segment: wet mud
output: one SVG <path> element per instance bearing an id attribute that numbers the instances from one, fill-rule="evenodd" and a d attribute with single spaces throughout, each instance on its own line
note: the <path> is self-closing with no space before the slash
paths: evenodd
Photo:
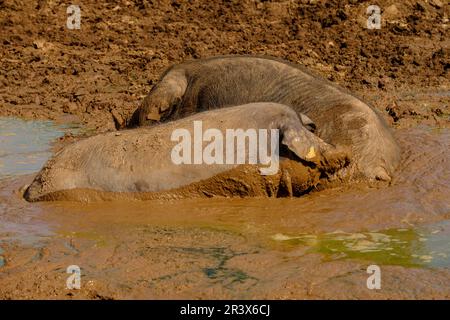
<path id="1" fill-rule="evenodd" d="M 0 117 L 0 171 L 0 299 L 38 299 L 217 298 L 246 299 L 265 298 L 288 299 L 450 299 L 449 226 L 450 216 L 449 111 L 450 101 L 448 4 L 444 1 L 377 1 L 382 11 L 382 29 L 366 30 L 366 1 L 255 1 L 251 0 L 218 2 L 192 1 L 121 1 L 113 2 L 82 1 L 82 31 L 66 29 L 66 6 L 57 1 L 0 0 Z M 157 81 L 162 71 L 171 65 L 185 60 L 228 54 L 269 55 L 305 65 L 308 69 L 348 89 L 376 108 L 394 129 L 402 150 L 401 164 L 389 186 L 360 184 L 342 185 L 323 190 L 314 190 L 298 198 L 202 199 L 174 199 L 142 201 L 119 199 L 103 202 L 73 202 L 29 203 L 22 199 L 23 186 L 31 182 L 42 163 L 53 152 L 82 137 L 48 124 L 22 123 L 18 119 L 50 120 L 64 124 L 75 122 L 82 124 L 84 136 L 115 130 L 123 126 Z M 81 290 L 66 289 L 67 267 L 76 264 L 81 268 Z M 367 289 L 367 267 L 374 264 L 381 268 L 381 290 Z M 15 140 L 23 134 L 27 134 L 27 141 Z"/>
<path id="2" fill-rule="evenodd" d="M 119 201 L 84 203 L 71 202 L 29 203 L 20 198 L 19 187 L 32 179 L 33 175 L 3 179 L 1 186 L 1 259 L 0 298 L 75 298 L 104 299 L 139 298 L 324 298 L 351 299 L 355 298 L 410 299 L 450 298 L 450 253 L 448 247 L 450 239 L 450 193 L 449 129 L 422 126 L 397 130 L 395 134 L 403 150 L 402 163 L 390 186 L 345 185 L 326 190 L 316 191 L 299 198 L 281 199 L 264 198 Z M 80 290 L 66 290 L 66 267 L 77 264 L 82 269 L 82 286 Z M 379 265 L 382 273 L 382 289 L 370 291 L 366 285 L 368 265 Z"/>

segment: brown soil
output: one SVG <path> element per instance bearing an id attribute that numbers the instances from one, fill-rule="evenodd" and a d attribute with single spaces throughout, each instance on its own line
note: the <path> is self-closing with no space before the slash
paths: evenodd
<path id="1" fill-rule="evenodd" d="M 342 258 L 338 253 L 329 255 L 312 250 L 311 245 L 285 245 L 271 239 L 275 234 L 316 236 L 340 230 L 358 235 L 362 232 L 395 228 L 419 229 L 426 225 L 450 220 L 449 185 L 449 131 L 450 99 L 450 57 L 449 4 L 442 0 L 414 1 L 376 1 L 382 10 L 382 30 L 367 30 L 365 26 L 369 1 L 200 1 L 154 1 L 138 0 L 107 2 L 83 1 L 81 31 L 66 29 L 66 2 L 51 0 L 27 1 L 0 0 L 0 115 L 82 122 L 93 133 L 116 130 L 139 104 L 166 67 L 183 60 L 226 54 L 262 54 L 284 58 L 304 65 L 319 74 L 351 90 L 380 110 L 393 126 L 403 149 L 402 163 L 390 188 L 350 186 L 317 192 L 297 199 L 203 199 L 176 201 L 123 201 L 99 204 L 61 203 L 26 203 L 17 190 L 34 177 L 4 180 L 0 184 L 0 299 L 19 298 L 82 298 L 97 299 L 120 298 L 337 298 L 341 299 L 368 298 L 449 299 L 450 268 L 408 264 L 422 239 L 419 230 L 407 248 L 408 262 L 385 263 L 375 256 Z M 382 290 L 370 290 L 366 288 L 367 266 L 374 263 L 382 265 Z M 66 290 L 67 265 L 81 265 L 82 290 Z M 448 228 L 434 230 L 448 235 Z M 65 137 L 64 144 L 78 138 Z"/>
<path id="2" fill-rule="evenodd" d="M 261 54 L 279 57 L 303 64 L 319 74 L 346 87 L 359 94 L 397 122 L 422 121 L 438 122 L 449 114 L 449 95 L 439 95 L 440 90 L 449 90 L 450 55 L 449 6 L 446 1 L 378 1 L 382 11 L 382 28 L 378 31 L 365 29 L 367 16 L 365 11 L 371 1 L 223 1 L 152 1 L 142 0 L 111 2 L 84 1 L 81 7 L 81 30 L 69 30 L 66 26 L 66 4 L 60 1 L 31 1 L 1 0 L 0 5 L 0 39 L 1 43 L 0 76 L 0 115 L 57 119 L 65 115 L 74 115 L 89 126 L 99 131 L 114 130 L 115 126 L 120 125 L 139 104 L 166 67 L 183 60 L 225 54 Z M 415 99 L 426 86 L 435 88 L 438 95 L 429 104 L 415 104 Z"/>

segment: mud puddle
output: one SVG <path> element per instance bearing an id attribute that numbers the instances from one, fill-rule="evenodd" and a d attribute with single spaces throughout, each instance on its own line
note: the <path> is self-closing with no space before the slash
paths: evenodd
<path id="1" fill-rule="evenodd" d="M 42 237 L 46 237 L 52 234 L 47 223 L 35 219 L 41 212 L 38 206 L 30 205 L 19 198 L 19 189 L 30 182 L 34 174 L 39 171 L 52 154 L 52 148 L 55 141 L 66 133 L 77 134 L 84 132 L 80 124 L 73 122 L 58 124 L 52 121 L 34 120 L 25 120 L 0 116 L 0 242 L 11 241 L 19 241 L 24 244 L 32 244 L 39 241 Z M 9 186 L 5 190 L 2 186 Z"/>
<path id="2" fill-rule="evenodd" d="M 33 176 L 10 179 L 0 184 L 1 211 L 0 220 L 10 222 L 7 232 L 0 233 L 2 253 L 0 297 L 67 298 L 117 299 L 124 298 L 383 298 L 450 298 L 449 244 L 450 240 L 450 165 L 448 156 L 450 140 L 449 129 L 420 128 L 398 130 L 396 134 L 403 150 L 402 164 L 390 187 L 355 185 L 317 192 L 296 199 L 209 199 L 173 201 L 145 201 L 90 203 L 63 202 L 30 204 L 20 199 L 14 191 Z M 75 291 L 66 290 L 66 268 L 74 263 L 82 269 L 82 289 Z M 366 287 L 367 267 L 372 264 L 380 265 L 382 272 L 382 289 L 374 291 Z"/>
<path id="3" fill-rule="evenodd" d="M 0 180 L 9 177 L 30 174 L 39 171 L 47 160 L 52 155 L 51 148 L 52 142 L 61 137 L 67 132 L 75 133 L 80 130 L 78 125 L 72 124 L 57 125 L 52 121 L 32 120 L 28 121 L 16 118 L 0 118 Z"/>

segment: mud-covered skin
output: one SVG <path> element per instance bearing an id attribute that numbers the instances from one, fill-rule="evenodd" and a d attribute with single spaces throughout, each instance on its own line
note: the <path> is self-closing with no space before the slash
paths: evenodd
<path id="1" fill-rule="evenodd" d="M 292 63 L 273 58 L 244 56 L 224 56 L 185 62 L 171 67 L 167 70 L 145 99 L 141 107 L 136 110 L 130 122 L 130 126 L 147 125 L 181 118 L 196 112 L 254 102 L 275 102 L 290 106 L 299 114 L 305 113 L 317 127 L 316 134 L 323 140 L 332 145 L 350 148 L 352 155 L 352 164 L 337 176 L 356 179 L 375 179 L 389 181 L 399 161 L 400 155 L 399 148 L 383 119 L 369 106 L 343 89 L 325 80 L 312 75 L 301 67 Z"/>
<path id="2" fill-rule="evenodd" d="M 255 103 L 246 105 L 199 113 L 183 119 L 151 127 L 147 127 L 102 134 L 79 141 L 66 147 L 49 160 L 25 193 L 25 198 L 30 201 L 68 199 L 82 200 L 87 199 L 118 199 L 127 198 L 140 199 L 187 198 L 199 196 L 261 196 L 298 195 L 316 185 L 320 176 L 331 174 L 337 169 L 344 167 L 348 161 L 345 150 L 336 148 L 324 142 L 308 130 L 294 111 L 286 106 L 273 103 Z M 226 129 L 279 129 L 280 139 L 284 147 L 280 146 L 282 156 L 294 159 L 291 164 L 281 164 L 281 171 L 271 176 L 262 176 L 259 172 L 259 165 L 221 164 L 174 164 L 171 157 L 172 148 L 180 142 L 170 140 L 174 130 L 183 128 L 189 130 L 194 144 L 193 121 L 202 121 L 203 132 L 210 128 L 218 129 L 225 134 Z M 286 193 L 279 189 L 280 185 L 284 186 Z M 203 143 L 203 147 L 209 143 Z"/>

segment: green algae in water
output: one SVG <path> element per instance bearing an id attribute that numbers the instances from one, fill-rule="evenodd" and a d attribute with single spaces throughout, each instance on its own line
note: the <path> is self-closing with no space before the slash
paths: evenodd
<path id="1" fill-rule="evenodd" d="M 337 232 L 314 235 L 303 234 L 296 236 L 290 236 L 282 234 L 277 234 L 271 237 L 273 240 L 282 242 L 289 246 L 296 246 L 301 245 L 310 247 L 310 252 L 315 252 L 324 254 L 329 260 L 346 258 L 368 260 L 379 264 L 392 265 L 399 265 L 413 267 L 439 267 L 450 268 L 450 221 L 444 221 L 444 222 L 415 229 L 389 229 L 377 232 L 346 233 L 342 232 Z"/>
<path id="2" fill-rule="evenodd" d="M 63 237 L 67 238 L 71 238 L 87 240 L 95 242 L 96 247 L 105 247 L 107 243 L 105 238 L 101 235 L 95 232 L 86 231 L 84 232 L 65 232 L 59 232 L 59 234 Z M 70 245 L 66 244 L 64 245 L 70 249 L 73 249 Z"/>
<path id="3" fill-rule="evenodd" d="M 0 178 L 28 174 L 39 171 L 52 154 L 50 147 L 51 142 L 58 138 L 63 136 L 66 131 L 75 132 L 78 130 L 72 125 L 56 125 L 50 121 L 34 120 L 30 121 L 14 118 L 0 118 Z"/>

